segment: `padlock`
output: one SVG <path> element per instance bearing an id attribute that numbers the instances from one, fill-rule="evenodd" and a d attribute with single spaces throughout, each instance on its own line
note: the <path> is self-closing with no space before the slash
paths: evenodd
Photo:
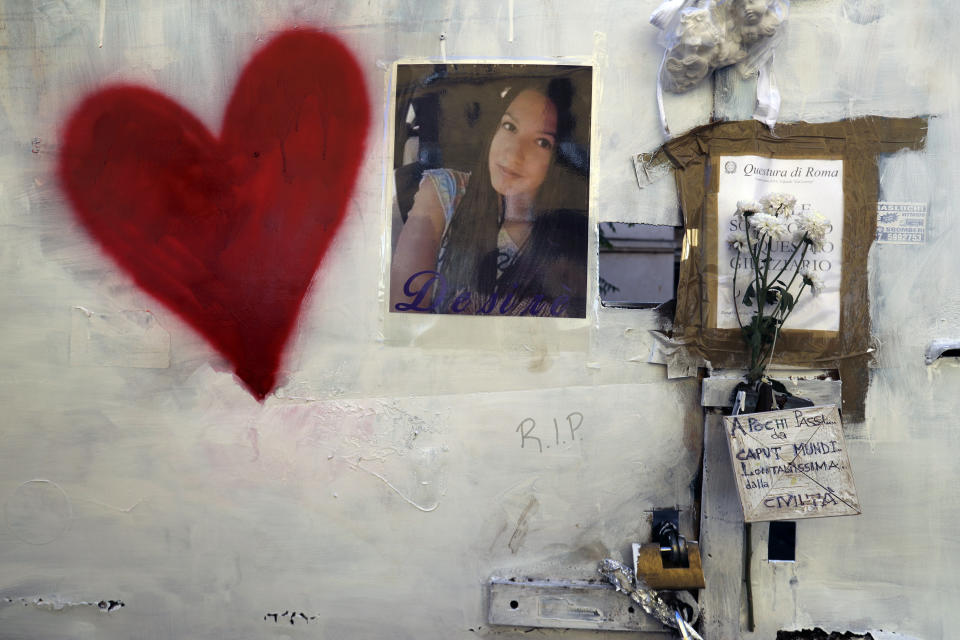
<path id="1" fill-rule="evenodd" d="M 636 570 L 636 575 L 644 580 L 652 589 L 700 589 L 705 588 L 705 582 L 701 564 L 699 546 L 697 542 L 687 542 L 687 549 L 688 567 L 676 566 L 664 566 L 664 561 L 659 543 L 643 544 L 634 544 L 634 551 Z"/>
<path id="2" fill-rule="evenodd" d="M 672 590 L 705 588 L 705 582 L 698 542 L 688 542 L 676 532 L 676 526 L 671 523 L 665 523 L 657 533 L 658 542 L 633 545 L 634 563 L 637 577 L 642 579 L 650 588 Z"/>

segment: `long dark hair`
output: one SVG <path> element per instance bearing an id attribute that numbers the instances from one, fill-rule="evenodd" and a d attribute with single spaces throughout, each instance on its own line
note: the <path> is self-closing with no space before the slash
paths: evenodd
<path id="1" fill-rule="evenodd" d="M 558 209 L 539 213 L 533 223 L 529 238 L 513 262 L 504 271 L 494 286 L 495 293 L 501 301 L 512 295 L 518 300 L 523 301 L 514 308 L 521 313 L 533 315 L 561 315 L 568 317 L 585 317 L 585 302 L 587 258 L 587 218 L 585 210 Z M 553 303 L 564 296 L 567 301 L 555 307 Z M 538 312 L 538 295 L 543 303 Z M 561 308 L 564 312 L 557 314 L 552 311 Z"/>
<path id="2" fill-rule="evenodd" d="M 503 197 L 493 189 L 488 162 L 491 144 L 502 114 L 517 95 L 526 90 L 534 90 L 547 97 L 555 107 L 557 115 L 557 133 L 551 162 L 534 204 L 534 222 L 530 237 L 520 252 L 511 271 L 511 280 L 525 286 L 543 279 L 542 271 L 548 270 L 549 252 L 569 245 L 544 234 L 552 229 L 549 217 L 540 220 L 544 212 L 559 210 L 565 205 L 570 208 L 570 175 L 564 176 L 564 170 L 557 161 L 557 153 L 561 145 L 570 141 L 577 122 L 571 110 L 574 92 L 570 78 L 560 77 L 551 79 L 531 80 L 526 79 L 512 83 L 509 89 L 501 98 L 501 108 L 485 138 L 486 142 L 470 178 L 464 195 L 452 216 L 442 242 L 442 262 L 440 272 L 446 284 L 446 300 L 440 303 L 444 308 L 459 292 L 466 291 L 483 296 L 490 296 L 502 285 L 497 278 L 497 238 L 503 219 Z M 583 210 L 582 215 L 583 261 L 586 253 L 586 216 Z M 581 279 L 585 288 L 586 275 L 584 269 Z M 531 269 L 541 274 L 533 279 Z"/>

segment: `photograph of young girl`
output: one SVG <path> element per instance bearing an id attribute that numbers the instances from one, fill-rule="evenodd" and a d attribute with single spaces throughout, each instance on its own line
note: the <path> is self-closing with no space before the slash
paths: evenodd
<path id="1" fill-rule="evenodd" d="M 583 318 L 586 312 L 591 68 L 579 65 L 398 65 L 395 122 L 393 251 L 390 272 L 390 308 L 392 312 Z"/>

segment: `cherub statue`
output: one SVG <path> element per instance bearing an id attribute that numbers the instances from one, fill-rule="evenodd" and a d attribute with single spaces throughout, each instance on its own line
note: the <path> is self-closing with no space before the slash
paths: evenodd
<path id="1" fill-rule="evenodd" d="M 740 0 L 739 8 L 741 17 L 743 24 L 752 26 L 760 23 L 763 17 L 769 9 L 767 0 Z"/>
<path id="2" fill-rule="evenodd" d="M 746 58 L 750 49 L 762 39 L 772 37 L 782 22 L 784 0 L 734 0 L 730 2 L 718 2 L 714 0 L 707 0 L 694 6 L 681 9 L 675 21 L 675 39 L 665 59 L 661 78 L 664 88 L 679 94 L 692 88 L 715 69 L 738 63 Z M 655 13 L 657 27 L 664 28 L 671 22 L 662 15 Z"/>
<path id="3" fill-rule="evenodd" d="M 664 75 L 668 89 L 679 93 L 690 89 L 701 81 L 711 70 L 717 46 L 723 39 L 723 34 L 715 27 L 709 8 L 687 10 L 680 16 L 679 41 L 670 51 L 664 65 Z"/>
<path id="4" fill-rule="evenodd" d="M 770 37 L 775 33 L 781 22 L 780 18 L 771 6 L 770 0 L 738 0 L 738 15 L 740 26 L 739 30 L 743 46 L 748 47 L 761 39 Z"/>
<path id="5" fill-rule="evenodd" d="M 691 54 L 682 58 L 676 57 L 668 57 L 665 63 L 664 72 L 672 83 L 667 86 L 670 90 L 679 93 L 689 90 L 701 81 L 712 70 L 707 58 L 696 54 Z"/>

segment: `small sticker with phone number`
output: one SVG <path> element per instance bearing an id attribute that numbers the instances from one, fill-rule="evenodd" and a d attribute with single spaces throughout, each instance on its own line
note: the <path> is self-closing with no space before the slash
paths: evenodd
<path id="1" fill-rule="evenodd" d="M 928 205 L 924 203 L 882 202 L 877 203 L 877 226 L 876 241 L 880 243 L 903 244 L 921 244 L 925 243 L 926 222 Z"/>

